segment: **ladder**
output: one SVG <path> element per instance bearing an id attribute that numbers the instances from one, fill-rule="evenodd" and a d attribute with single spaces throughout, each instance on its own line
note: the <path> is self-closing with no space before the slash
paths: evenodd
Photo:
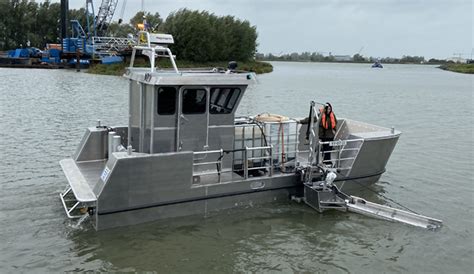
<path id="1" fill-rule="evenodd" d="M 330 160 L 322 160 L 321 163 L 325 165 L 322 166 L 330 165 L 340 175 L 347 177 L 350 173 L 352 169 L 354 163 L 357 158 L 360 151 L 364 143 L 364 139 L 360 138 L 360 139 L 337 140 L 325 142 L 319 142 L 319 146 L 322 147 L 322 145 L 326 144 L 330 146 L 332 150 L 326 151 L 321 151 L 321 155 L 329 154 L 335 157 Z M 324 159 L 324 155 L 322 158 Z"/>
<path id="2" fill-rule="evenodd" d="M 349 175 L 355 161 L 364 143 L 364 138 L 357 139 L 337 140 L 324 142 L 320 142 L 318 133 L 319 125 L 319 117 L 315 102 L 311 100 L 308 128 L 309 149 L 308 164 L 306 171 L 306 182 L 312 182 L 316 178 L 321 179 L 322 174 L 328 171 L 332 171 L 336 172 L 340 175 L 347 177 Z M 332 149 L 328 151 L 322 151 L 322 145 L 329 145 Z M 326 153 L 335 156 L 330 160 L 324 160 Z"/>

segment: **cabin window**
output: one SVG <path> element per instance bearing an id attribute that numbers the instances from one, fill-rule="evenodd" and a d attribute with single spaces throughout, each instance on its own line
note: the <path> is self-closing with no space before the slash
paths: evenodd
<path id="1" fill-rule="evenodd" d="M 240 93 L 240 89 L 236 88 L 211 88 L 210 111 L 211 114 L 228 114 L 232 112 L 235 105 L 239 97 Z"/>
<path id="2" fill-rule="evenodd" d="M 161 115 L 171 115 L 175 114 L 176 108 L 176 88 L 172 87 L 160 87 L 158 90 L 158 103 L 157 101 L 158 109 L 158 114 Z"/>
<path id="3" fill-rule="evenodd" d="M 206 111 L 206 90 L 202 89 L 187 89 L 183 91 L 182 108 L 183 106 L 182 113 L 185 114 L 198 114 L 205 113 Z"/>

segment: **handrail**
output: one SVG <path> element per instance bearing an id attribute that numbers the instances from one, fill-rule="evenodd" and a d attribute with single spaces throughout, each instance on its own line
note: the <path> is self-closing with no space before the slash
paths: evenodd
<path id="1" fill-rule="evenodd" d="M 355 160 L 356 159 L 361 147 L 364 142 L 364 139 L 350 139 L 346 140 L 323 141 L 325 142 L 319 141 L 319 148 L 326 144 L 334 147 L 330 150 L 324 151 L 321 150 L 320 152 L 323 156 L 322 158 L 324 159 L 324 155 L 333 153 L 337 153 L 336 163 L 334 167 L 338 169 L 343 170 L 342 169 L 350 171 Z M 351 143 L 359 143 L 358 147 L 350 147 L 346 148 L 347 144 Z M 356 155 L 348 155 L 343 158 L 341 158 L 343 152 L 352 152 Z M 323 160 L 322 163 L 331 163 L 332 160 Z M 345 167 L 341 167 L 341 161 L 345 162 L 347 166 Z"/>
<path id="2" fill-rule="evenodd" d="M 220 149 L 221 150 L 201 151 L 193 152 L 193 157 L 194 155 L 211 154 L 219 154 L 219 158 L 215 161 L 201 162 L 195 162 L 197 159 L 197 161 L 205 159 L 206 158 L 196 159 L 193 158 L 193 176 L 200 175 L 198 176 L 206 175 L 210 175 L 217 174 L 218 176 L 218 183 L 222 182 L 221 181 L 221 174 L 225 172 L 230 172 L 233 170 L 226 171 L 222 169 L 223 162 L 224 150 Z M 198 173 L 200 172 L 195 172 L 194 168 L 197 166 L 204 166 L 207 165 L 217 165 L 217 170 L 215 171 L 204 172 Z"/>
<path id="3" fill-rule="evenodd" d="M 263 167 L 253 167 L 249 168 L 248 163 L 249 160 L 260 159 L 264 158 L 270 160 L 270 162 L 269 166 L 263 168 L 267 169 L 269 169 L 269 176 L 272 177 L 273 175 L 273 147 L 271 144 L 270 146 L 250 147 L 245 147 L 243 160 L 244 168 L 244 179 L 248 179 L 248 172 L 249 170 L 253 170 L 262 169 L 262 168 Z M 268 156 L 256 157 L 248 157 L 248 152 L 251 151 L 255 151 L 257 150 L 261 150 L 266 151 L 266 150 L 270 151 Z"/>
<path id="4" fill-rule="evenodd" d="M 257 122 L 249 118 L 249 123 L 235 124 L 236 132 L 236 140 L 235 142 L 236 146 L 244 148 L 246 144 L 250 147 L 254 147 L 259 143 L 274 146 L 273 154 L 274 160 L 280 163 L 280 167 L 282 170 L 289 167 L 285 163 L 294 159 L 298 159 L 300 151 L 297 149 L 300 143 L 299 139 L 301 127 L 295 119 L 280 122 Z M 248 152 L 255 156 L 260 156 L 261 153 L 252 149 Z M 239 162 L 243 159 L 239 157 L 233 160 Z M 277 128 L 273 127 L 276 125 L 283 125 L 284 127 Z M 282 137 L 282 131 L 284 131 L 284 137 Z M 256 161 L 260 159 L 252 159 Z"/>
<path id="5" fill-rule="evenodd" d="M 273 176 L 273 147 L 271 144 L 270 146 L 250 147 L 246 147 L 242 151 L 244 155 L 243 160 L 244 170 L 244 178 L 247 179 L 249 170 L 253 170 L 260 169 L 264 168 L 269 170 L 269 177 Z M 211 175 L 216 174 L 218 175 L 218 183 L 221 183 L 221 173 L 229 172 L 233 172 L 233 169 L 227 170 L 223 170 L 222 167 L 223 162 L 224 150 L 220 148 L 220 150 L 205 151 L 201 151 L 193 152 L 193 155 L 214 154 L 218 154 L 219 158 L 215 161 L 195 162 L 203 159 L 193 159 L 193 176 Z M 269 160 L 269 164 L 263 167 L 249 167 L 248 163 L 252 160 L 263 160 L 265 159 Z M 196 172 L 194 168 L 200 166 L 205 166 L 207 165 L 217 165 L 216 171 L 212 171 Z M 258 150 L 268 151 L 267 156 L 249 157 L 249 152 Z"/>

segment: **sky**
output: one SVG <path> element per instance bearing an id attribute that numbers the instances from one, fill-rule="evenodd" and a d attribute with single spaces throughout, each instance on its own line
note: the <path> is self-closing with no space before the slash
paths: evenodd
<path id="1" fill-rule="evenodd" d="M 330 52 L 334 55 L 351 55 L 359 53 L 366 56 L 381 57 L 400 57 L 404 55 L 423 56 L 427 59 L 432 58 L 449 58 L 461 53 L 463 58 L 472 58 L 474 41 L 473 28 L 474 0 L 322 0 L 157 0 L 143 0 L 145 11 L 153 13 L 158 12 L 164 19 L 171 12 L 184 8 L 206 10 L 217 15 L 232 15 L 243 20 L 247 20 L 258 29 L 258 52 L 275 54 L 310 51 L 326 54 Z M 142 8 L 142 0 L 127 0 L 123 17 L 126 21 Z M 69 8 L 85 7 L 86 0 L 70 0 Z M 118 18 L 124 0 L 120 0 L 113 20 Z M 99 6 L 101 0 L 94 0 L 95 8 Z"/>

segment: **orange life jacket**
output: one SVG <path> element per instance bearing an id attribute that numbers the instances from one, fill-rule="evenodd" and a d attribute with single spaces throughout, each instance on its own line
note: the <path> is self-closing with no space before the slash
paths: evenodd
<path id="1" fill-rule="evenodd" d="M 329 124 L 327 119 L 326 117 L 327 115 L 323 108 L 321 108 L 322 117 L 321 118 L 321 123 L 323 128 L 327 129 L 329 128 Z M 329 115 L 330 116 L 331 124 L 331 129 L 335 129 L 336 127 L 336 122 L 335 117 L 333 112 L 331 111 Z"/>

